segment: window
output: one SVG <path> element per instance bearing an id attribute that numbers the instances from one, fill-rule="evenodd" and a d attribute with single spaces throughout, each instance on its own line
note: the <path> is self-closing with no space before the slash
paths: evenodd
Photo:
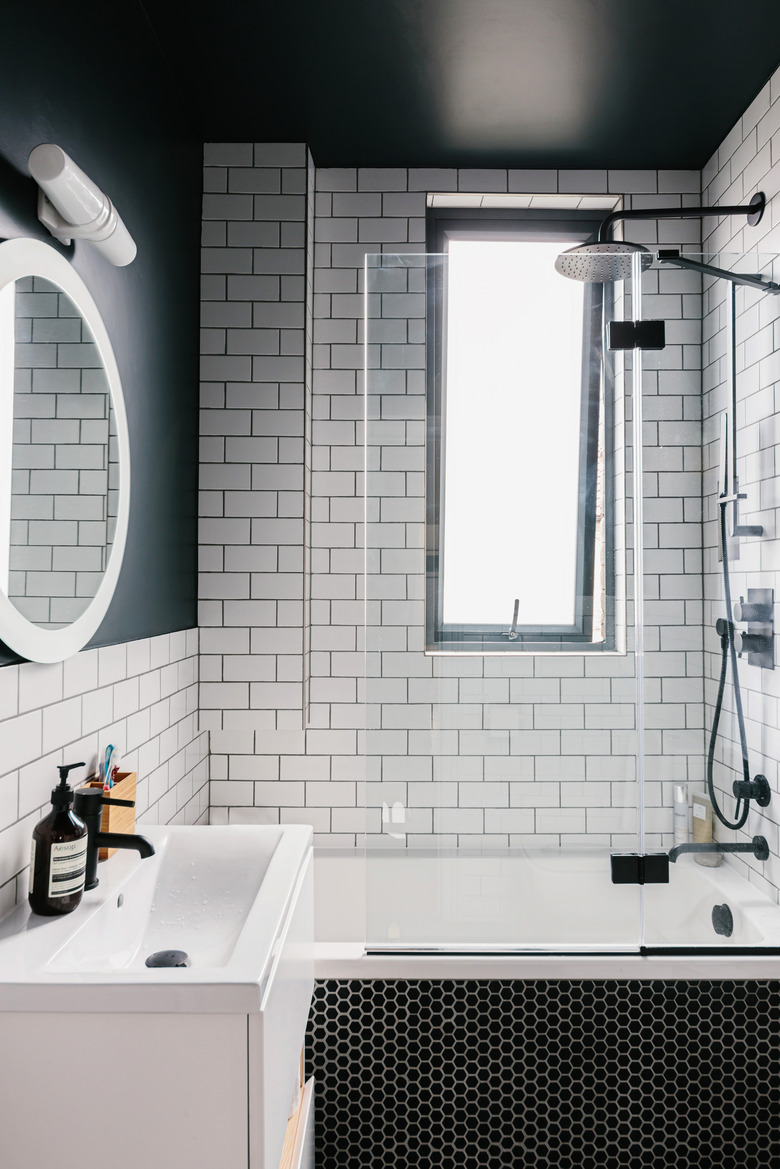
<path id="1" fill-rule="evenodd" d="M 568 281 L 553 270 L 558 253 L 592 236 L 599 219 L 545 211 L 521 220 L 517 211 L 467 214 L 462 210 L 434 208 L 429 213 L 428 251 L 442 256 L 431 264 L 428 286 L 427 632 L 427 649 L 460 651 L 612 649 L 608 544 L 611 506 L 609 454 L 604 440 L 607 404 L 602 373 L 602 286 Z"/>

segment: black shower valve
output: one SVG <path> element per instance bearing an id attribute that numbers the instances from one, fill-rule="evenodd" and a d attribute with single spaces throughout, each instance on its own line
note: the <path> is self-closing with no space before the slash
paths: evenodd
<path id="1" fill-rule="evenodd" d="M 737 799 L 752 800 L 760 807 L 767 807 L 771 800 L 771 791 L 768 780 L 765 776 L 757 774 L 752 781 L 744 780 L 735 780 L 732 789 L 734 795 Z"/>

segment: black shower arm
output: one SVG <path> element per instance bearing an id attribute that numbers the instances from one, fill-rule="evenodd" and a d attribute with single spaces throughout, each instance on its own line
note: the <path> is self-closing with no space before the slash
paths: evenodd
<path id="1" fill-rule="evenodd" d="M 619 210 L 610 214 L 601 222 L 598 233 L 598 243 L 610 242 L 612 228 L 615 223 L 626 220 L 654 220 L 678 218 L 702 218 L 708 215 L 713 215 L 721 217 L 735 215 L 747 215 L 750 226 L 755 226 L 760 222 L 766 205 L 766 196 L 762 191 L 752 197 L 749 204 L 741 206 L 652 208 L 632 210 Z"/>

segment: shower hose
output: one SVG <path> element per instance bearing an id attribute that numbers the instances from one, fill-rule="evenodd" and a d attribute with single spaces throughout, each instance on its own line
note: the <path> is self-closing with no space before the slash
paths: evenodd
<path id="1" fill-rule="evenodd" d="M 713 781 L 713 768 L 718 729 L 721 713 L 729 659 L 730 658 L 736 710 L 742 757 L 743 779 L 750 782 L 750 772 L 735 643 L 727 543 L 726 502 L 719 501 L 723 575 L 726 619 L 717 622 L 716 628 L 721 638 L 721 666 L 718 690 L 710 736 L 707 763 L 707 783 L 709 796 L 714 810 L 721 823 L 729 829 L 741 829 L 746 822 L 749 810 L 749 798 L 738 797 L 733 822 L 726 817 L 718 804 Z"/>

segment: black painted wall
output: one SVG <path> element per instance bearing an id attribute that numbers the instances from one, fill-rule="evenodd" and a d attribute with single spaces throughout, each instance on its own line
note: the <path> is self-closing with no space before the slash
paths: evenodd
<path id="1" fill-rule="evenodd" d="M 125 557 L 114 599 L 92 645 L 106 645 L 191 627 L 196 624 L 198 327 L 201 146 L 139 0 L 111 9 L 90 0 L 71 5 L 13 0 L 0 12 L 0 239 L 28 236 L 46 241 L 70 258 L 100 307 L 120 369 L 129 425 L 132 471 L 131 509 Z M 44 141 L 59 143 L 112 199 L 138 245 L 137 259 L 127 268 L 115 268 L 86 243 L 62 249 L 36 219 L 37 188 L 26 169 L 30 149 Z M 0 643 L 0 665 L 16 659 Z"/>

